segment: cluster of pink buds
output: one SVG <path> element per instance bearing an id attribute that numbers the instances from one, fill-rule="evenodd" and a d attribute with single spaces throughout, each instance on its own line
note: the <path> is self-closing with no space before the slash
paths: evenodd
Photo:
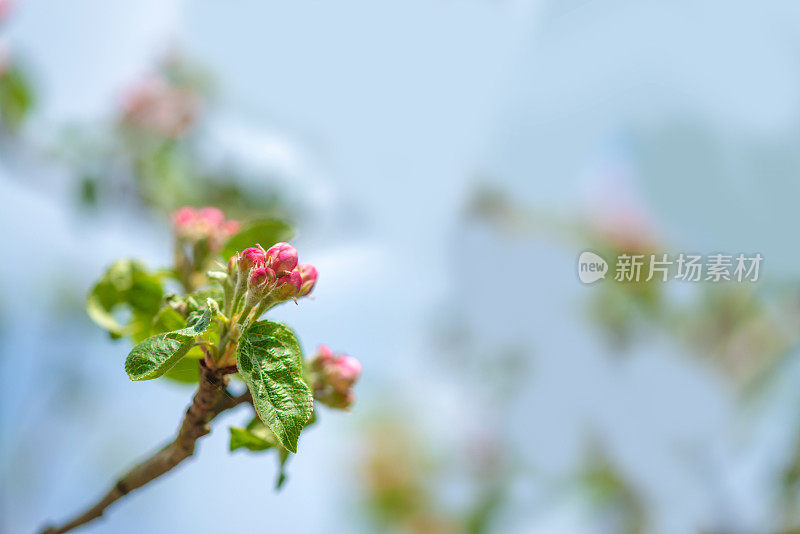
<path id="1" fill-rule="evenodd" d="M 195 91 L 187 88 L 174 86 L 161 76 L 151 76 L 140 82 L 127 92 L 123 102 L 123 120 L 128 123 L 144 130 L 174 139 L 181 137 L 189 131 L 196 122 L 201 110 L 202 103 L 200 98 Z"/>
<path id="2" fill-rule="evenodd" d="M 256 247 L 246 249 L 230 260 L 228 264 L 228 274 L 232 280 L 235 276 L 237 289 L 236 294 L 241 294 L 246 290 L 246 306 L 251 307 L 258 305 L 270 306 L 286 300 L 307 296 L 314 288 L 318 275 L 316 268 L 310 264 L 299 264 L 297 250 L 288 243 L 278 243 L 266 250 Z"/>
<path id="3" fill-rule="evenodd" d="M 241 224 L 235 220 L 226 220 L 224 213 L 219 209 L 212 207 L 207 207 L 196 209 L 189 207 L 183 207 L 173 213 L 173 227 L 178 240 L 189 243 L 196 243 L 202 240 L 207 240 L 209 248 L 213 253 L 220 250 L 226 241 L 240 230 Z"/>
<path id="4" fill-rule="evenodd" d="M 355 394 L 352 389 L 360 377 L 361 371 L 361 364 L 355 357 L 334 354 L 328 346 L 320 345 L 315 356 L 311 361 L 310 366 L 315 398 L 322 403 L 333 408 L 344 409 L 349 408 L 355 401 Z"/>

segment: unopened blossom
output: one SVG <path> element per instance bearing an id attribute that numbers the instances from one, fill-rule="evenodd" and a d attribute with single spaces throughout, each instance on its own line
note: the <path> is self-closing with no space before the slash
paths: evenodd
<path id="1" fill-rule="evenodd" d="M 332 361 L 336 357 L 331 349 L 326 345 L 320 345 L 318 348 L 313 361 L 312 360 L 312 365 L 320 366 L 328 363 Z"/>
<path id="2" fill-rule="evenodd" d="M 281 242 L 274 245 L 266 251 L 266 260 L 268 265 L 277 273 L 284 271 L 291 271 L 297 267 L 298 261 L 298 254 L 296 249 L 288 243 Z"/>
<path id="3" fill-rule="evenodd" d="M 323 345 L 318 348 L 316 355 L 310 363 L 315 398 L 330 407 L 344 409 L 352 405 L 355 400 L 355 395 L 352 389 L 360 377 L 362 369 L 360 362 L 351 356 L 334 354 L 327 346 Z"/>
<path id="4" fill-rule="evenodd" d="M 262 312 L 282 302 L 307 295 L 312 289 L 317 277 L 317 270 L 310 264 L 298 264 L 298 254 L 295 248 L 287 243 L 279 243 L 266 250 L 258 246 L 245 249 L 232 258 L 227 267 L 239 295 L 246 291 L 246 302 L 251 305 L 259 304 Z"/>
<path id="5" fill-rule="evenodd" d="M 357 359 L 346 355 L 340 355 L 333 363 L 328 365 L 328 378 L 331 384 L 337 389 L 345 390 L 354 386 L 361 374 L 361 364 Z"/>
<path id="6" fill-rule="evenodd" d="M 274 271 L 268 267 L 259 267 L 251 270 L 248 280 L 248 305 L 255 305 L 268 294 L 272 285 L 276 278 Z"/>
<path id="7" fill-rule="evenodd" d="M 248 283 L 248 288 L 257 289 L 262 289 L 266 287 L 275 280 L 275 274 L 273 270 L 267 267 L 260 267 L 251 271 Z"/>
<path id="8" fill-rule="evenodd" d="M 265 258 L 263 249 L 252 247 L 244 250 L 238 254 L 238 264 L 240 272 L 246 276 L 248 276 L 251 269 L 261 267 L 265 265 Z"/>
<path id="9" fill-rule="evenodd" d="M 316 283 L 318 276 L 317 270 L 313 265 L 306 263 L 299 265 L 297 269 L 299 271 L 302 281 L 301 287 L 298 293 L 300 297 L 308 295 L 313 289 Z"/>
<path id="10" fill-rule="evenodd" d="M 278 298 L 283 299 L 283 300 L 296 297 L 301 289 L 302 283 L 302 278 L 298 270 L 294 270 L 277 279 L 275 291 Z"/>

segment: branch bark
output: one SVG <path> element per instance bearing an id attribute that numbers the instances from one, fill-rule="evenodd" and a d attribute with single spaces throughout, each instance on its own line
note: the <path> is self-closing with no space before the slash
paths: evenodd
<path id="1" fill-rule="evenodd" d="M 145 485 L 171 470 L 188 458 L 193 455 L 197 440 L 210 432 L 209 422 L 219 414 L 242 403 L 253 402 L 249 392 L 236 397 L 231 396 L 227 391 L 228 369 L 211 370 L 201 361 L 200 370 L 200 382 L 191 404 L 187 410 L 174 440 L 151 456 L 134 467 L 119 479 L 108 493 L 94 505 L 64 525 L 56 527 L 50 526 L 43 530 L 41 534 L 62 534 L 100 517 L 109 506 L 132 491 Z"/>

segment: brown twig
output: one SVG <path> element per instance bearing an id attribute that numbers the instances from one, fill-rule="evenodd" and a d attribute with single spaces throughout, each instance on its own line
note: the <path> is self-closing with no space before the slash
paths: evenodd
<path id="1" fill-rule="evenodd" d="M 67 532 L 102 516 L 109 506 L 132 491 L 150 482 L 171 470 L 186 459 L 193 455 L 197 439 L 211 432 L 208 423 L 215 417 L 224 411 L 253 400 L 249 392 L 236 396 L 231 396 L 226 389 L 228 378 L 224 370 L 211 370 L 201 362 L 200 369 L 200 383 L 191 404 L 187 410 L 174 441 L 137 465 L 120 478 L 109 492 L 93 506 L 64 525 L 57 527 L 50 526 L 44 529 L 42 534 L 58 534 Z"/>

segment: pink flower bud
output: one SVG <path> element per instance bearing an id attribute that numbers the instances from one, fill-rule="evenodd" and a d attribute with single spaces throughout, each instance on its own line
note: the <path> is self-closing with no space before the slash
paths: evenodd
<path id="1" fill-rule="evenodd" d="M 300 297 L 308 295 L 313 289 L 316 283 L 318 275 L 317 269 L 312 264 L 300 264 L 298 267 L 302 280 L 301 288 L 298 294 Z"/>
<path id="2" fill-rule="evenodd" d="M 264 253 L 260 248 L 250 247 L 238 254 L 238 261 L 240 272 L 248 274 L 252 268 L 256 268 L 264 266 L 265 258 Z"/>
<path id="3" fill-rule="evenodd" d="M 344 409 L 349 407 L 355 402 L 355 395 L 351 389 L 359 379 L 362 369 L 360 362 L 355 358 L 345 355 L 335 355 L 326 345 L 320 345 L 315 356 L 310 363 L 310 368 L 314 393 L 314 397 L 320 402 L 334 408 Z"/>
<path id="4" fill-rule="evenodd" d="M 355 403 L 356 397 L 354 391 L 350 390 L 344 395 L 344 397 L 339 405 L 340 406 L 334 406 L 343 409 L 347 409 L 351 407 Z"/>
<path id="5" fill-rule="evenodd" d="M 261 268 L 256 268 L 251 271 L 248 281 L 248 287 L 255 292 L 263 294 L 275 279 L 275 274 L 273 270 L 267 267 L 259 267 Z"/>
<path id="6" fill-rule="evenodd" d="M 332 360 L 334 357 L 333 351 L 329 347 L 325 345 L 320 345 L 317 350 L 317 353 L 315 359 L 321 362 L 326 363 Z"/>
<path id="7" fill-rule="evenodd" d="M 295 248 L 289 244 L 281 242 L 274 245 L 266 251 L 266 260 L 268 264 L 275 272 L 279 274 L 283 271 L 291 271 L 296 268 L 298 261 L 298 254 Z"/>
<path id="8" fill-rule="evenodd" d="M 345 355 L 341 355 L 325 367 L 328 374 L 328 380 L 335 389 L 342 390 L 346 390 L 353 387 L 358 380 L 360 376 L 362 368 L 360 362 L 355 358 Z"/>
<path id="9" fill-rule="evenodd" d="M 334 355 L 331 349 L 325 345 L 320 345 L 317 350 L 315 356 L 311 359 L 310 364 L 312 371 L 319 373 L 321 373 L 327 364 L 333 361 Z"/>
<path id="10" fill-rule="evenodd" d="M 294 270 L 277 279 L 275 294 L 279 299 L 287 299 L 296 297 L 301 288 L 302 282 L 302 278 L 298 270 Z"/>

